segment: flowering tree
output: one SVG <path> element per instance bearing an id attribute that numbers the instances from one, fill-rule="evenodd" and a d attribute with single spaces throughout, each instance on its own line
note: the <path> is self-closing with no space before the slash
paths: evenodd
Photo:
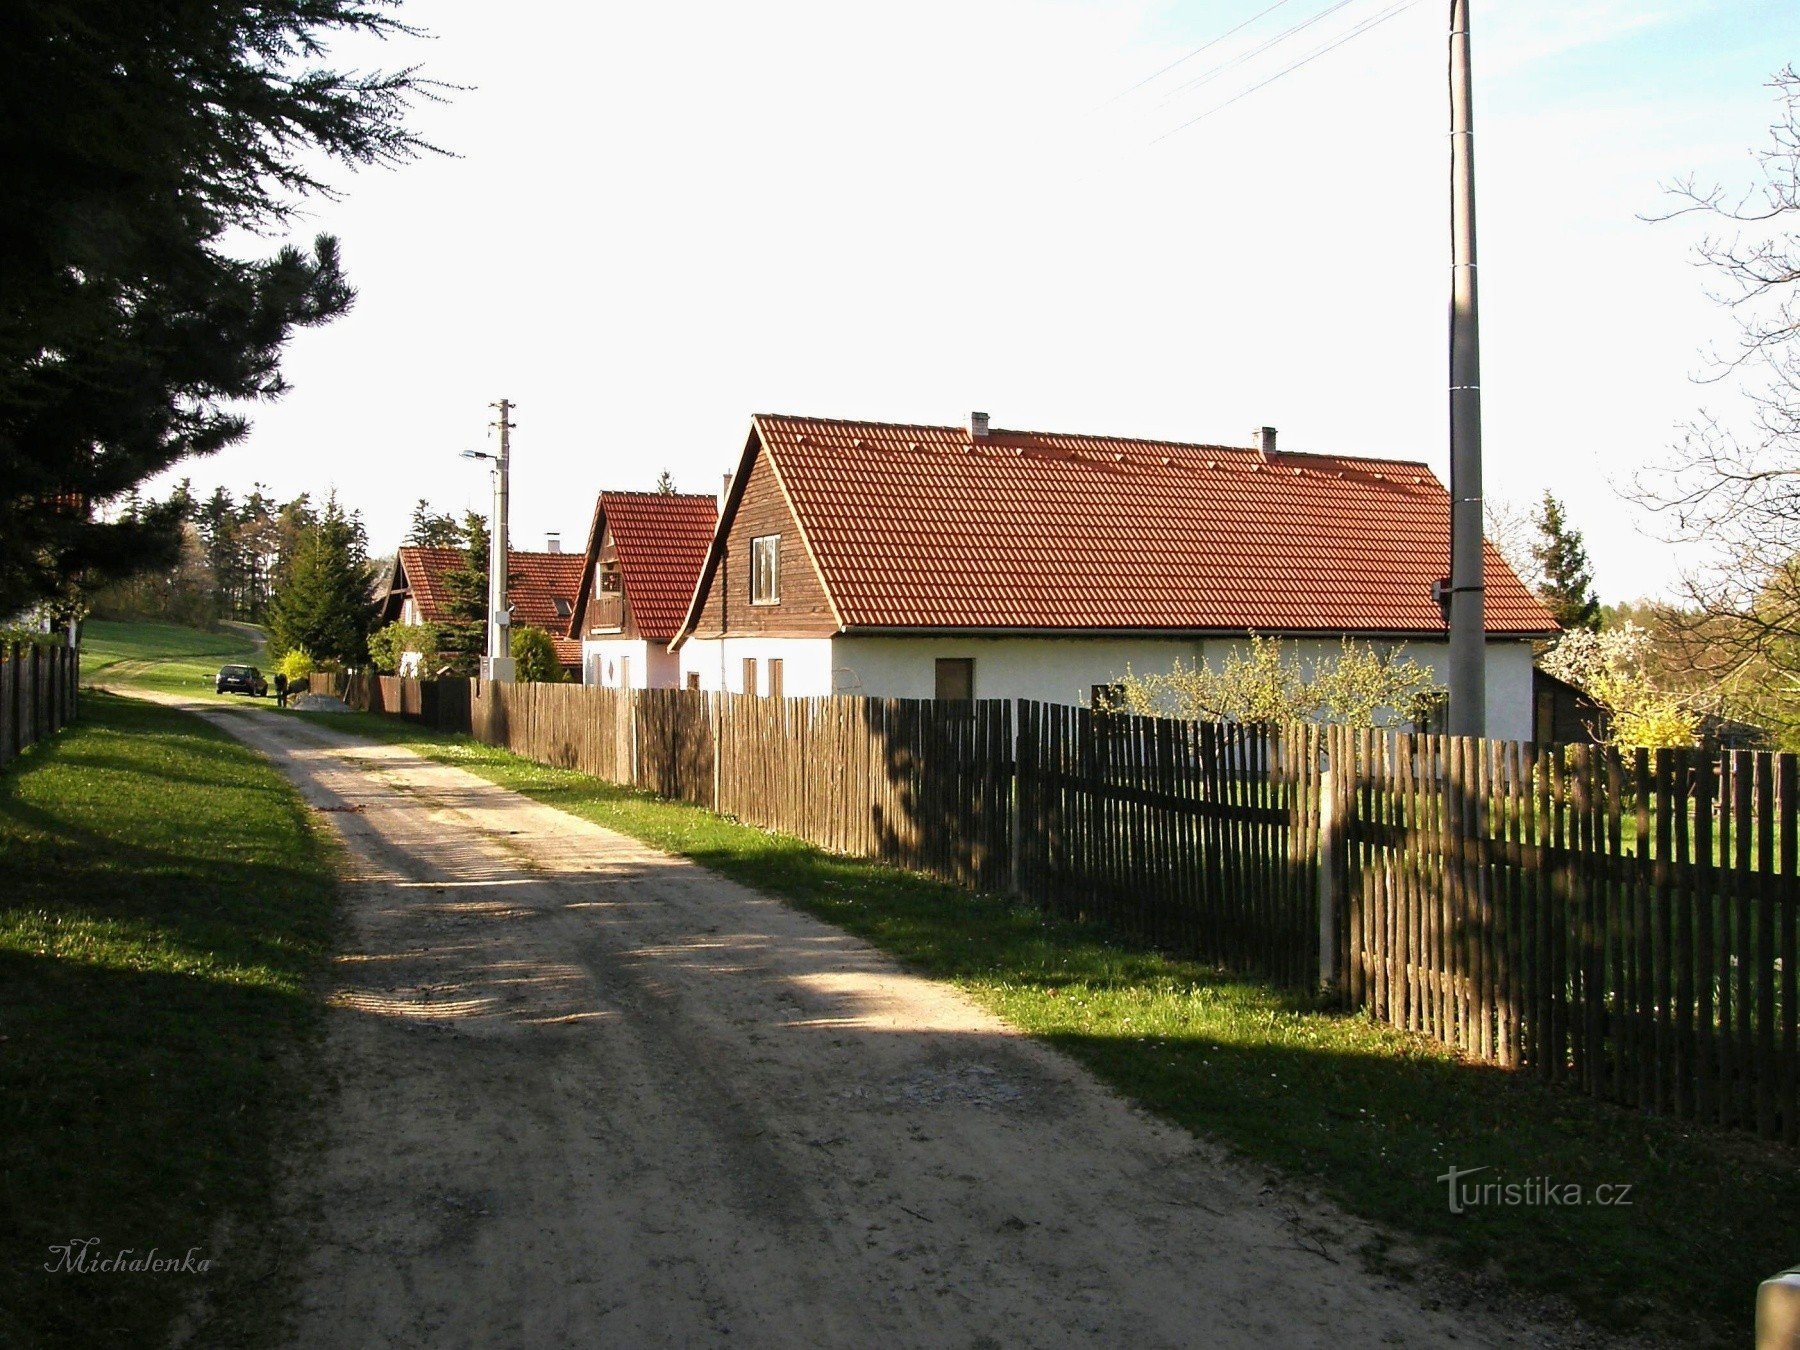
<path id="1" fill-rule="evenodd" d="M 1569 630 L 1539 658 L 1538 665 L 1547 673 L 1581 690 L 1608 712 L 1604 740 L 1617 749 L 1684 747 L 1698 742 L 1699 718 L 1692 696 L 1658 688 L 1647 668 L 1651 652 L 1650 633 L 1634 623 L 1629 623 L 1598 633 L 1582 629 Z"/>
<path id="2" fill-rule="evenodd" d="M 1430 671 L 1398 653 L 1383 657 L 1368 645 L 1345 640 L 1338 654 L 1305 664 L 1275 639 L 1252 634 L 1247 648 L 1235 648 L 1217 668 L 1177 661 L 1169 673 L 1140 675 L 1130 669 L 1116 682 L 1115 709 L 1144 715 L 1263 724 L 1317 720 L 1367 728 L 1415 719 L 1439 692 Z"/>

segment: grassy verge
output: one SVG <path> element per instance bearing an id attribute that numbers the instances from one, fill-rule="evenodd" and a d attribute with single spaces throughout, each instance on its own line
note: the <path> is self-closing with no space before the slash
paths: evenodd
<path id="1" fill-rule="evenodd" d="M 1800 1161 L 1791 1152 L 1732 1135 L 1634 1115 L 1463 1060 L 1432 1044 L 1202 965 L 1107 942 L 1105 934 L 874 864 L 830 856 L 801 843 L 474 744 L 371 715 L 335 715 L 321 721 L 417 750 L 756 886 L 868 939 L 922 972 L 952 981 L 1015 1025 L 1064 1049 L 1129 1096 L 1182 1125 L 1215 1138 L 1475 1273 L 1531 1294 L 1563 1298 L 1587 1319 L 1609 1328 L 1703 1344 L 1744 1344 L 1756 1282 L 1800 1258 Z M 1467 1182 L 1525 1183 L 1546 1176 L 1559 1185 L 1631 1187 L 1625 1205 L 1478 1205 L 1453 1215 L 1442 1178 L 1450 1167 L 1487 1169 Z M 1379 1247 L 1360 1254 L 1405 1276 Z"/>
<path id="2" fill-rule="evenodd" d="M 83 628 L 82 655 L 82 682 L 127 685 L 222 701 L 243 696 L 218 696 L 213 693 L 213 680 L 221 666 L 228 663 L 257 664 L 262 658 L 251 626 L 237 625 L 214 632 L 156 623 L 91 621 Z"/>
<path id="3" fill-rule="evenodd" d="M 258 1241 L 271 1199 L 273 1146 L 305 1107 L 301 1058 L 318 1013 L 309 985 L 327 958 L 334 903 L 330 848 L 296 793 L 263 758 L 189 715 L 92 692 L 83 695 L 81 721 L 1 775 L 0 782 L 0 1113 L 0 1309 L 19 1344 L 157 1344 L 204 1293 L 211 1341 L 253 1338 L 280 1293 Z M 98 1238 L 88 1258 L 196 1255 L 218 1263 L 209 1273 L 49 1273 L 57 1245 Z"/>

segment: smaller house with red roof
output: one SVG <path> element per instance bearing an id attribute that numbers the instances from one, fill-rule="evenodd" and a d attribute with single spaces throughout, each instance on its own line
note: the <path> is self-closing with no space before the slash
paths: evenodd
<path id="1" fill-rule="evenodd" d="M 1217 666 L 1252 633 L 1279 639 L 1304 662 L 1334 655 L 1346 637 L 1443 672 L 1448 662 L 1447 626 L 1432 589 L 1449 567 L 1449 495 L 1427 465 L 1412 461 L 1278 451 L 1271 428 L 1251 448 L 1003 430 L 976 413 L 967 428 L 756 415 L 674 645 L 684 678 L 698 688 L 770 695 L 858 694 L 902 698 L 1021 698 L 1086 705 L 1127 672 L 1167 672 L 1176 663 Z M 1487 734 L 1507 740 L 1532 737 L 1532 642 L 1557 633 L 1554 618 L 1489 544 L 1485 554 Z"/>
<path id="2" fill-rule="evenodd" d="M 558 551 L 537 552 L 508 550 L 508 598 L 513 626 L 536 626 L 551 635 L 560 665 L 573 674 L 580 669 L 580 645 L 567 636 L 581 577 L 582 557 Z M 450 620 L 450 596 L 444 577 L 468 566 L 467 553 L 455 548 L 403 546 L 398 551 L 381 604 L 380 625 L 438 623 Z M 412 661 L 402 660 L 402 673 L 416 674 L 417 653 L 407 653 Z"/>
<path id="3" fill-rule="evenodd" d="M 710 495 L 608 491 L 600 494 L 577 587 L 574 611 L 564 630 L 568 638 L 579 643 L 582 683 L 618 688 L 674 688 L 680 684 L 680 660 L 668 647 L 681 624 L 716 527 L 719 501 Z"/>

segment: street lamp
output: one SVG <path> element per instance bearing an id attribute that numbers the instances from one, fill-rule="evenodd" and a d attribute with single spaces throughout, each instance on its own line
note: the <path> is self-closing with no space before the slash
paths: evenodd
<path id="1" fill-rule="evenodd" d="M 475 450 L 461 451 L 463 458 L 491 461 L 494 484 L 494 501 L 490 527 L 489 590 L 488 598 L 487 653 L 482 662 L 481 672 L 484 678 L 502 682 L 514 682 L 516 673 L 514 661 L 510 654 L 510 615 L 507 597 L 509 459 L 510 401 L 503 399 L 493 406 L 498 408 L 499 450 L 497 455 Z"/>

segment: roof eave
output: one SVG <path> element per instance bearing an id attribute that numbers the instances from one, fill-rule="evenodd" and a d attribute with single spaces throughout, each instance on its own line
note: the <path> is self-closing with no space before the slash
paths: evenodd
<path id="1" fill-rule="evenodd" d="M 1317 639 L 1350 638 L 1366 640 L 1413 640 L 1448 641 L 1447 629 L 1372 628 L 1368 629 L 1323 628 L 1310 629 L 1261 626 L 1220 627 L 1118 626 L 1058 627 L 1033 626 L 893 625 L 854 624 L 841 627 L 837 635 L 847 637 L 1051 637 L 1084 638 L 1133 637 L 1183 639 L 1244 636 L 1251 633 L 1272 637 Z M 1516 630 L 1488 629 L 1487 641 L 1537 641 L 1557 637 L 1557 630 Z"/>
<path id="2" fill-rule="evenodd" d="M 720 506 L 713 535 L 684 618 L 668 645 L 668 650 L 675 651 L 694 630 L 725 545 L 730 522 L 734 517 L 747 483 L 749 466 L 756 452 L 763 444 L 757 417 L 753 415 L 751 427 L 728 492 Z"/>

